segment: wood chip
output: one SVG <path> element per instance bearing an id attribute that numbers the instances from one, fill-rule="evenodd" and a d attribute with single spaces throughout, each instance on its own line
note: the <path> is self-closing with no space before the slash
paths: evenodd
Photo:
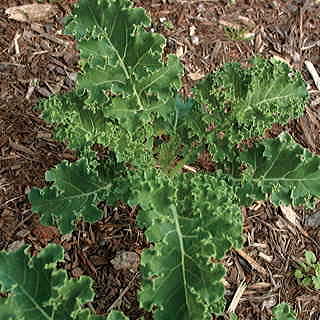
<path id="1" fill-rule="evenodd" d="M 13 149 L 17 151 L 32 155 L 36 154 L 33 151 L 26 147 L 22 145 L 15 143 L 10 140 L 9 141 L 9 146 Z"/>
<path id="2" fill-rule="evenodd" d="M 184 53 L 184 48 L 185 47 L 179 46 L 176 51 L 176 54 L 178 58 L 180 58 L 184 55 L 185 51 Z"/>
<path id="3" fill-rule="evenodd" d="M 255 290 L 260 290 L 267 289 L 271 287 L 271 283 L 263 282 L 257 282 L 259 283 L 255 283 L 249 286 L 248 289 Z"/>
<path id="4" fill-rule="evenodd" d="M 221 19 L 217 22 L 219 22 L 219 24 L 223 25 L 223 26 L 237 30 L 240 30 L 241 28 L 242 27 L 238 24 L 232 23 L 228 21 Z"/>
<path id="5" fill-rule="evenodd" d="M 269 256 L 263 253 L 264 252 L 259 252 L 258 256 L 259 254 L 259 258 L 260 257 L 269 263 L 271 263 L 273 259 L 273 257 L 271 256 Z"/>
<path id="6" fill-rule="evenodd" d="M 188 165 L 184 165 L 183 168 L 188 171 L 195 173 L 197 173 L 197 169 L 193 167 Z"/>
<path id="7" fill-rule="evenodd" d="M 109 259 L 106 258 L 102 256 L 92 255 L 94 256 L 90 256 L 90 259 L 92 263 L 96 266 L 105 265 L 109 263 Z"/>
<path id="8" fill-rule="evenodd" d="M 313 227 L 319 227 L 320 225 L 320 212 L 317 212 L 317 213 L 310 215 L 308 215 L 305 219 L 305 225 Z"/>
<path id="9" fill-rule="evenodd" d="M 195 71 L 197 72 L 189 73 L 188 76 L 191 80 L 195 80 L 193 81 L 199 80 L 205 77 L 205 74 L 204 73 L 200 71 Z"/>
<path id="10" fill-rule="evenodd" d="M 6 9 L 5 13 L 9 15 L 9 18 L 17 21 L 24 22 L 35 22 L 44 21 L 55 14 L 54 6 L 50 4 L 40 4 L 34 3 L 36 4 L 31 4 L 27 5 L 17 6 Z"/>
<path id="11" fill-rule="evenodd" d="M 254 27 L 256 26 L 255 22 L 251 19 L 247 17 L 239 15 L 238 17 L 237 15 L 237 20 L 249 27 L 255 28 Z"/>
<path id="12" fill-rule="evenodd" d="M 51 41 L 58 44 L 63 45 L 67 45 L 67 43 L 63 40 L 59 38 L 58 38 L 55 36 L 48 33 L 41 33 L 40 35 L 41 37 Z"/>
<path id="13" fill-rule="evenodd" d="M 320 90 L 320 79 L 319 75 L 316 70 L 313 64 L 309 61 L 305 61 L 305 63 L 306 67 L 311 75 L 318 90 Z"/>
<path id="14" fill-rule="evenodd" d="M 284 58 L 277 55 L 274 55 L 273 57 L 274 59 L 279 61 L 282 62 L 286 63 L 288 66 L 291 66 L 289 61 L 285 59 Z"/>
<path id="15" fill-rule="evenodd" d="M 84 274 L 83 270 L 79 267 L 74 268 L 71 272 L 73 277 L 78 278 Z"/>
<path id="16" fill-rule="evenodd" d="M 243 294 L 246 289 L 247 286 L 244 280 L 243 280 L 240 285 L 237 289 L 229 306 L 228 311 L 230 313 L 235 311 Z"/>
<path id="17" fill-rule="evenodd" d="M 250 264 L 252 268 L 256 270 L 262 274 L 266 275 L 269 273 L 261 266 L 250 256 L 242 250 L 241 249 L 237 249 L 236 252 Z"/>
<path id="18" fill-rule="evenodd" d="M 15 241 L 8 246 L 7 251 L 11 252 L 14 251 L 15 251 L 22 247 L 25 243 L 25 241 L 23 240 L 18 240 L 16 241 Z"/>
<path id="19" fill-rule="evenodd" d="M 286 219 L 290 222 L 295 226 L 298 226 L 299 222 L 297 221 L 297 217 L 296 212 L 291 208 L 293 207 L 281 205 L 280 208 Z"/>

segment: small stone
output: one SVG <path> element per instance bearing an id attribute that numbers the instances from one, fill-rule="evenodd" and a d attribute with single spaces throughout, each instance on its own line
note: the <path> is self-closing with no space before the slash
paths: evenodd
<path id="1" fill-rule="evenodd" d="M 317 213 L 310 215 L 305 218 L 305 225 L 313 227 L 317 227 L 320 226 L 320 212 L 317 212 Z"/>
<path id="2" fill-rule="evenodd" d="M 41 88 L 37 88 L 37 90 L 41 96 L 48 98 L 52 93 L 47 89 L 43 87 L 39 87 Z"/>
<path id="3" fill-rule="evenodd" d="M 134 270 L 134 271 L 138 269 L 140 262 L 140 258 L 138 254 L 134 252 L 128 251 L 118 251 L 115 258 L 111 260 L 111 262 L 113 266 L 116 270 Z"/>

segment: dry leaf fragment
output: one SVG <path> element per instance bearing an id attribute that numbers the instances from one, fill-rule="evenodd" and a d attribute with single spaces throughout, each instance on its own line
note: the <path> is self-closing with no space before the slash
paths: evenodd
<path id="1" fill-rule="evenodd" d="M 55 11 L 53 5 L 49 4 L 40 4 L 34 3 L 36 4 L 17 6 L 6 9 L 5 13 L 9 15 L 9 18 L 15 20 L 23 22 L 36 22 L 43 21 L 54 15 Z"/>

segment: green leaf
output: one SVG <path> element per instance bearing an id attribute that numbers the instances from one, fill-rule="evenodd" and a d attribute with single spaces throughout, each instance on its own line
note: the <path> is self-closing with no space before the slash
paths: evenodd
<path id="1" fill-rule="evenodd" d="M 132 112 L 153 110 L 152 97 L 165 102 L 171 94 L 171 87 L 176 89 L 181 86 L 180 79 L 182 68 L 177 58 L 169 55 L 167 64 L 162 64 L 161 57 L 165 41 L 161 35 L 143 31 L 143 28 L 149 25 L 150 21 L 143 8 L 132 8 L 131 2 L 126 0 L 103 1 L 93 0 L 95 1 L 81 0 L 74 11 L 75 17 L 66 30 L 71 33 L 79 40 L 78 45 L 85 70 L 79 79 L 79 88 L 85 88 L 90 94 L 87 104 L 100 104 L 107 100 L 105 92 L 109 91 L 116 95 L 121 95 L 122 99 L 133 98 L 135 103 L 126 111 Z"/>
<path id="2" fill-rule="evenodd" d="M 109 31 L 109 30 L 113 30 L 113 40 L 119 43 L 119 47 L 124 44 L 126 38 L 121 38 L 116 41 L 116 33 L 129 36 L 134 32 L 135 26 L 139 25 L 148 26 L 150 25 L 150 19 L 145 14 L 144 8 L 132 8 L 132 2 L 127 0 L 80 0 L 75 6 L 73 10 L 73 18 L 65 28 L 65 32 L 73 34 L 77 40 L 80 40 L 89 38 L 93 38 Z M 119 24 L 122 21 L 128 21 L 128 23 Z"/>
<path id="3" fill-rule="evenodd" d="M 96 154 L 91 150 L 91 146 L 104 136 L 107 127 L 110 126 L 109 120 L 105 118 L 101 110 L 91 110 L 87 109 L 85 104 L 86 96 L 76 91 L 61 95 L 54 95 L 46 99 L 41 100 L 36 109 L 40 109 L 42 112 L 42 118 L 46 121 L 54 124 L 54 138 L 65 143 L 68 143 L 69 149 L 76 149 L 78 158 L 85 157 L 88 161 L 88 165 L 93 169 L 96 165 Z"/>
<path id="4" fill-rule="evenodd" d="M 102 182 L 95 173 L 89 173 L 86 160 L 80 160 L 71 164 L 63 162 L 55 168 L 50 170 L 46 174 L 46 180 L 54 183 L 51 187 L 47 187 L 41 190 L 36 188 L 32 189 L 28 196 L 29 200 L 32 204 L 32 211 L 41 214 L 41 222 L 45 224 L 53 224 L 57 225 L 63 234 L 71 232 L 74 228 L 74 222 L 82 217 L 85 221 L 94 222 L 101 218 L 101 212 L 96 206 L 111 189 L 112 183 L 107 180 Z"/>
<path id="5" fill-rule="evenodd" d="M 252 148 L 240 154 L 240 158 L 248 168 L 244 173 L 241 186 L 238 190 L 239 197 L 242 204 L 250 204 L 255 200 L 264 194 L 271 195 L 272 202 L 276 205 L 285 204 L 297 205 L 306 203 L 311 207 L 313 198 L 320 196 L 320 158 L 314 154 L 309 152 L 298 144 L 287 134 L 282 134 L 276 139 L 267 139 L 256 145 Z"/>
<path id="6" fill-rule="evenodd" d="M 14 299 L 13 300 L 11 296 L 10 298 L 0 298 L 0 319 L 3 320 L 14 320 L 15 318 L 15 313 L 16 307 Z"/>
<path id="7" fill-rule="evenodd" d="M 301 284 L 302 282 L 302 285 L 306 286 L 310 286 L 312 283 L 312 278 L 308 277 L 307 277 L 303 279 L 302 278 Z"/>
<path id="8" fill-rule="evenodd" d="M 106 318 L 100 316 L 92 315 L 88 309 L 83 308 L 83 304 L 93 299 L 92 280 L 88 277 L 83 276 L 78 279 L 68 279 L 66 272 L 56 268 L 57 262 L 63 258 L 63 251 L 62 247 L 51 244 L 35 257 L 31 257 L 26 252 L 25 246 L 12 253 L 0 252 L 0 283 L 5 291 L 9 291 L 9 298 L 0 299 L 0 311 L 1 319 L 6 320 L 14 319 L 59 320 L 63 319 L 68 320 L 102 320 Z M 117 311 L 112 311 L 107 319 L 128 319 Z"/>
<path id="9" fill-rule="evenodd" d="M 287 303 L 283 303 L 279 304 L 275 307 L 272 310 L 273 316 L 273 320 L 297 320 L 296 315 L 296 314 Z"/>
<path id="10" fill-rule="evenodd" d="M 305 276 L 304 275 L 301 270 L 295 270 L 294 275 L 297 279 L 301 279 Z"/>
<path id="11" fill-rule="evenodd" d="M 230 320 L 238 320 L 238 315 L 237 317 L 236 313 L 232 312 L 230 315 Z"/>
<path id="12" fill-rule="evenodd" d="M 57 262 L 63 258 L 63 248 L 51 243 L 36 256 L 32 257 L 26 253 L 26 245 L 14 252 L 0 252 L 0 283 L 3 290 L 9 292 L 9 297 L 6 302 L 2 307 L 6 306 L 6 310 L 14 313 L 13 319 L 56 320 L 66 319 L 89 320 L 98 320 L 103 318 L 91 315 L 87 309 L 83 309 L 83 304 L 92 300 L 94 295 L 92 288 L 92 280 L 88 277 L 83 276 L 76 280 L 74 279 L 68 280 L 66 271 L 56 268 Z M 15 306 L 13 311 L 11 302 Z"/>
<path id="13" fill-rule="evenodd" d="M 310 266 L 311 266 L 316 263 L 317 260 L 315 254 L 311 251 L 307 251 L 309 250 L 305 251 L 305 255 L 306 263 Z"/>
<path id="14" fill-rule="evenodd" d="M 237 156 L 235 152 L 235 146 L 244 140 L 263 135 L 266 129 L 271 127 L 274 122 L 286 124 L 288 120 L 303 115 L 305 101 L 309 98 L 306 86 L 300 74 L 290 69 L 286 64 L 273 60 L 265 60 L 261 58 L 255 58 L 248 69 L 243 69 L 239 63 L 227 63 L 219 70 L 209 75 L 197 84 L 194 90 L 195 99 L 200 103 L 206 105 L 210 116 L 208 124 L 211 128 L 208 134 L 208 141 L 211 151 L 217 160 L 231 159 Z"/>
<path id="15" fill-rule="evenodd" d="M 313 284 L 315 289 L 319 290 L 320 288 L 320 277 L 318 276 L 313 276 L 312 279 Z"/>
<path id="16" fill-rule="evenodd" d="M 56 103 L 62 112 L 68 110 L 63 118 L 64 113 L 56 111 L 46 104 L 44 110 L 45 118 L 50 118 L 62 124 L 57 128 L 59 139 L 68 139 L 72 146 L 78 149 L 81 155 L 86 156 L 91 153 L 87 150 L 95 143 L 101 144 L 114 151 L 119 162 L 129 162 L 135 166 L 143 166 L 147 163 L 153 165 L 153 144 L 157 122 L 166 120 L 170 114 L 175 112 L 175 100 L 176 92 L 181 86 L 181 76 L 183 72 L 183 67 L 176 56 L 168 55 L 165 63 L 162 59 L 165 40 L 161 35 L 144 31 L 145 27 L 150 25 L 150 19 L 142 8 L 133 8 L 131 2 L 126 0 L 80 0 L 76 5 L 67 27 L 66 32 L 74 35 L 78 42 L 78 48 L 80 52 L 82 71 L 78 78 L 76 92 L 68 96 L 68 103 L 68 108 L 62 103 Z"/>
<path id="17" fill-rule="evenodd" d="M 144 251 L 141 262 L 143 266 L 144 282 L 140 295 L 140 300 L 144 308 L 151 310 L 154 305 L 158 306 L 154 315 L 154 319 L 171 319 L 173 314 L 176 319 L 211 319 L 211 313 L 222 313 L 225 302 L 223 296 L 224 288 L 221 281 L 225 272 L 222 265 L 210 263 L 210 257 L 221 258 L 232 246 L 239 247 L 242 243 L 241 233 L 242 227 L 242 218 L 238 207 L 233 204 L 234 195 L 231 188 L 224 182 L 223 177 L 185 174 L 173 177 L 168 177 L 155 170 L 148 170 L 131 176 L 131 196 L 130 205 L 139 204 L 143 210 L 138 214 L 139 223 L 147 227 L 146 234 L 149 241 L 155 243 L 155 247 Z"/>
<path id="18" fill-rule="evenodd" d="M 125 320 L 130 318 L 125 317 L 123 313 L 121 312 L 112 310 L 109 314 L 106 320 Z"/>

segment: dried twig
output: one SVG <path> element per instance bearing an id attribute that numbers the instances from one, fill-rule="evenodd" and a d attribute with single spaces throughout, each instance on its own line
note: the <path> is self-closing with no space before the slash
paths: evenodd
<path id="1" fill-rule="evenodd" d="M 131 286 L 134 280 L 135 280 L 139 273 L 137 272 L 136 272 L 133 277 L 130 281 L 126 288 L 123 290 L 122 291 L 118 297 L 112 304 L 108 309 L 107 312 L 108 313 L 120 302 L 123 297 L 127 292 Z"/>
<path id="2" fill-rule="evenodd" d="M 319 75 L 316 70 L 314 66 L 311 62 L 306 60 L 305 63 L 306 67 L 311 75 L 313 79 L 318 90 L 320 90 L 320 79 Z"/>
<path id="3" fill-rule="evenodd" d="M 246 285 L 245 280 L 243 280 L 240 285 L 237 289 L 229 306 L 228 311 L 230 313 L 235 311 L 240 300 L 244 292 L 247 287 L 247 283 Z"/>
<path id="4" fill-rule="evenodd" d="M 261 266 L 250 256 L 242 250 L 241 249 L 237 249 L 236 252 L 250 264 L 252 268 L 256 270 L 262 274 L 266 275 L 268 274 L 266 270 Z"/>

